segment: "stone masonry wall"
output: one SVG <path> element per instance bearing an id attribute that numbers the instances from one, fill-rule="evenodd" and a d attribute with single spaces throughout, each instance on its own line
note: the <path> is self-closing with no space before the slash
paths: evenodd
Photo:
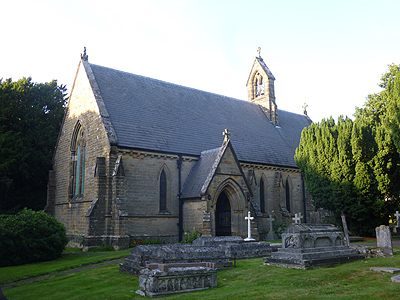
<path id="1" fill-rule="evenodd" d="M 179 157 L 176 155 L 166 155 L 161 153 L 120 150 L 124 167 L 124 201 L 128 216 L 124 217 L 125 227 L 125 234 L 129 235 L 132 239 L 155 239 L 168 242 L 178 242 L 179 204 L 178 196 L 179 190 L 179 171 L 177 162 Z M 165 171 L 167 179 L 167 212 L 160 212 L 159 202 L 160 188 L 160 183 L 159 179 L 163 169 Z M 194 157 L 183 157 L 181 173 L 181 186 L 183 186 L 184 182 L 193 166 L 198 158 Z"/>
<path id="2" fill-rule="evenodd" d="M 67 226 L 67 234 L 84 234 L 88 232 L 87 223 L 85 220 L 85 215 L 91 205 L 93 200 L 97 198 L 97 191 L 95 187 L 95 179 L 96 157 L 108 157 L 109 149 L 109 144 L 107 135 L 101 119 L 99 116 L 99 110 L 82 63 L 80 63 L 72 92 L 70 97 L 55 153 L 53 166 L 55 183 L 54 204 L 55 204 L 54 211 L 56 218 Z M 71 199 L 68 194 L 71 164 L 71 141 L 74 129 L 79 120 L 83 127 L 86 144 L 85 149 L 85 183 L 83 196 Z"/>

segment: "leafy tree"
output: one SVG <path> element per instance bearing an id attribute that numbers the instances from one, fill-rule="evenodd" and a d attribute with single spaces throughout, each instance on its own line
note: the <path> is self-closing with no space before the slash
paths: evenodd
<path id="1" fill-rule="evenodd" d="M 315 206 L 332 210 L 338 223 L 341 211 L 346 214 L 349 227 L 354 233 L 369 234 L 373 232 L 375 227 L 383 223 L 387 223 L 388 215 L 393 213 L 394 209 L 399 207 L 400 175 L 399 161 L 400 137 L 400 85 L 399 66 L 390 65 L 387 73 L 382 76 L 380 86 L 384 89 L 380 93 L 369 95 L 363 108 L 357 108 L 354 121 L 348 118 L 340 117 L 337 123 L 331 118 L 312 125 L 303 130 L 301 140 L 295 156 L 296 161 L 303 174 L 309 191 L 313 197 Z"/>
<path id="2" fill-rule="evenodd" d="M 46 189 L 48 177 L 48 171 L 51 167 L 52 156 L 57 139 L 67 99 L 65 86 L 58 86 L 55 80 L 49 83 L 33 83 L 30 77 L 14 82 L 10 79 L 0 80 L 0 211 L 8 213 L 18 211 L 25 207 L 36 209 L 43 209 L 46 202 Z"/>

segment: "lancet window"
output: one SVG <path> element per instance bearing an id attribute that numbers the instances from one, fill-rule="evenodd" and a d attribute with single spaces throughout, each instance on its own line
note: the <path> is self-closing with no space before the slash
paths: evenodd
<path id="1" fill-rule="evenodd" d="M 71 156 L 72 166 L 70 188 L 70 195 L 74 197 L 82 195 L 84 192 L 85 168 L 85 142 L 84 131 L 82 126 L 80 122 L 78 122 L 75 127 L 73 134 L 71 145 Z"/>

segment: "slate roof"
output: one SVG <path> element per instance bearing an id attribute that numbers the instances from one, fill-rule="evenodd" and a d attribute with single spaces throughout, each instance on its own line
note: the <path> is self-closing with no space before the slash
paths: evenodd
<path id="1" fill-rule="evenodd" d="M 213 149 L 221 146 L 223 139 L 222 131 L 227 128 L 231 134 L 230 137 L 239 161 L 282 166 L 295 167 L 294 154 L 300 140 L 300 135 L 303 128 L 310 125 L 310 120 L 304 116 L 280 110 L 278 114 L 281 128 L 276 128 L 266 116 L 259 105 L 249 102 L 207 92 L 96 65 L 89 64 L 92 70 L 106 108 L 118 139 L 118 146 L 129 148 L 169 153 L 200 156 L 202 151 Z"/>
<path id="2" fill-rule="evenodd" d="M 199 160 L 195 164 L 186 180 L 182 189 L 182 198 L 196 198 L 200 196 L 203 187 L 206 182 L 208 177 L 214 174 L 214 170 L 213 165 L 217 162 L 218 155 L 221 151 L 221 147 L 215 149 L 209 150 L 202 152 Z"/>

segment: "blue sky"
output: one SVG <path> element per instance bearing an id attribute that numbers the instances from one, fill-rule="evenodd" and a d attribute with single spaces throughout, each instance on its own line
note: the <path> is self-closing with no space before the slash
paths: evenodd
<path id="1" fill-rule="evenodd" d="M 275 77 L 275 91 L 278 108 L 301 114 L 304 101 L 308 104 L 308 113 L 312 120 L 317 122 L 332 115 L 336 119 L 341 114 L 351 116 L 357 106 L 362 106 L 367 95 L 380 90 L 377 84 L 390 63 L 400 64 L 400 0 L 341 0 L 269 1 L 245 0 L 241 1 L 227 0 L 146 0 L 119 1 L 51 0 L 21 1 L 3 1 L 0 13 L 0 24 L 2 31 L 2 46 L 0 50 L 0 78 L 18 79 L 31 76 L 35 82 L 43 82 L 55 79 L 71 88 L 81 53 L 86 45 L 90 63 L 96 64 L 240 99 L 247 99 L 246 82 L 258 48 L 261 47 L 261 55 Z"/>

